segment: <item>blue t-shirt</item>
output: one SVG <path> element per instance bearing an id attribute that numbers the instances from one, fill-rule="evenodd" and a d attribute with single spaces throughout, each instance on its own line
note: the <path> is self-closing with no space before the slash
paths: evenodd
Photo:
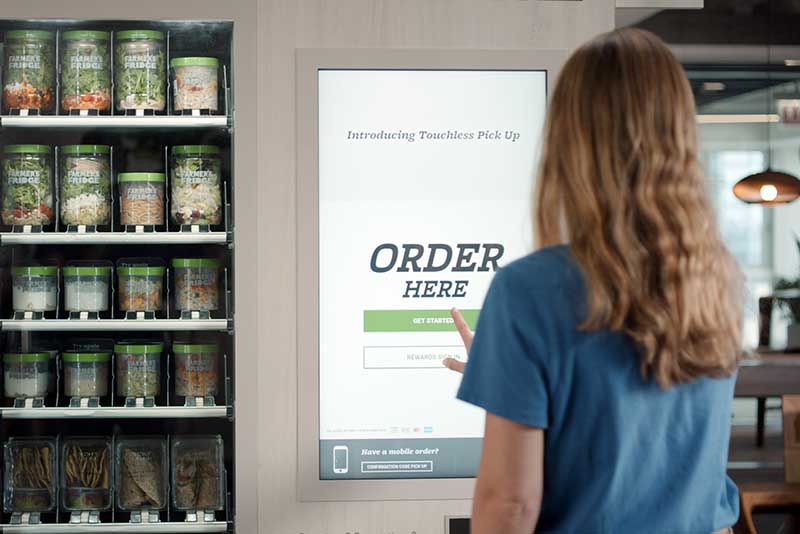
<path id="1" fill-rule="evenodd" d="M 734 376 L 722 379 L 703 378 L 662 391 L 654 381 L 642 379 L 635 343 L 627 336 L 606 330 L 590 332 L 578 330 L 585 313 L 586 294 L 582 274 L 567 247 L 545 248 L 498 270 L 485 301 L 458 397 L 493 414 L 527 426 L 545 429 L 543 500 L 536 533 L 583 534 L 706 534 L 735 524 L 739 512 L 738 491 L 726 473 Z"/>

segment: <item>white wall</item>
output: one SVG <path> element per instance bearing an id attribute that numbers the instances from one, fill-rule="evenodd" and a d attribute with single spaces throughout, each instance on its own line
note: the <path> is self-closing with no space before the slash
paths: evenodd
<path id="1" fill-rule="evenodd" d="M 259 533 L 343 534 L 347 532 L 382 534 L 393 532 L 398 534 L 443 532 L 443 515 L 468 513 L 468 501 L 432 502 L 321 503 L 304 505 L 296 500 L 296 384 L 295 263 L 296 259 L 295 220 L 302 215 L 295 212 L 295 185 L 294 52 L 295 48 L 358 47 L 514 49 L 525 48 L 571 48 L 596 33 L 614 28 L 614 0 L 552 2 L 505 0 L 259 0 L 259 58 L 258 85 L 260 102 L 259 114 L 258 241 L 259 280 L 257 294 L 263 305 L 258 334 L 258 431 L 251 434 L 259 446 Z"/>

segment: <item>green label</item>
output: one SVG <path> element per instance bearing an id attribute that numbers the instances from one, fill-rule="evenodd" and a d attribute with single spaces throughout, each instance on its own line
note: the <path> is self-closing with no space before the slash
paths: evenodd
<path id="1" fill-rule="evenodd" d="M 364 310 L 364 332 L 444 332 L 457 331 L 449 310 Z M 480 309 L 472 309 L 468 310 L 461 310 L 462 315 L 471 329 L 475 329 Z"/>

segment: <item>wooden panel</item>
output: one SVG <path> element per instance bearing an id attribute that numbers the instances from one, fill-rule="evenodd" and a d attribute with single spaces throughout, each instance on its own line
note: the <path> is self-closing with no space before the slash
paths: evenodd
<path id="1" fill-rule="evenodd" d="M 783 423 L 784 445 L 784 465 L 785 481 L 788 483 L 800 483 L 800 396 L 794 395 L 785 395 L 782 399 Z"/>

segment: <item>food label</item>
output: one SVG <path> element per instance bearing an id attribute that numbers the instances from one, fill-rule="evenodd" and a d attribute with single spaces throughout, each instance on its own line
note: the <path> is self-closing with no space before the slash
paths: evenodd
<path id="1" fill-rule="evenodd" d="M 210 77 L 209 72 L 202 70 L 192 70 L 184 69 L 181 76 L 184 85 L 204 85 L 210 83 Z"/>
<path id="2" fill-rule="evenodd" d="M 212 285 L 215 285 L 217 275 L 216 270 L 210 269 L 202 269 L 200 270 L 194 270 L 190 271 L 187 277 L 187 281 L 192 288 L 198 287 L 204 287 Z"/>
<path id="3" fill-rule="evenodd" d="M 155 69 L 157 66 L 159 55 L 143 54 L 141 55 L 124 55 L 123 58 L 124 68 L 129 69 Z"/>
<path id="4" fill-rule="evenodd" d="M 17 367 L 15 368 L 6 369 L 5 373 L 9 379 L 14 380 L 22 380 L 27 379 L 36 378 L 40 375 L 35 368 L 27 367 Z"/>
<path id="5" fill-rule="evenodd" d="M 94 54 L 88 55 L 77 54 L 70 57 L 70 65 L 72 69 L 87 70 L 102 70 L 104 67 L 104 57 L 99 55 Z"/>
<path id="6" fill-rule="evenodd" d="M 21 291 L 37 293 L 52 291 L 55 287 L 55 277 L 27 277 L 22 283 L 18 284 Z"/>
<path id="7" fill-rule="evenodd" d="M 41 68 L 41 54 L 30 54 L 28 55 L 13 55 L 9 56 L 9 63 L 8 65 L 9 69 L 32 69 L 37 70 Z"/>
<path id="8" fill-rule="evenodd" d="M 127 189 L 126 196 L 127 200 L 132 201 L 152 201 L 158 199 L 158 193 L 156 189 L 151 187 L 130 187 Z"/>
<path id="9" fill-rule="evenodd" d="M 15 169 L 7 169 L 6 174 L 7 181 L 9 185 L 24 185 L 31 184 L 36 185 L 40 184 L 41 172 L 38 170 L 27 170 Z"/>
<path id="10" fill-rule="evenodd" d="M 127 369 L 128 373 L 154 373 L 158 372 L 159 363 L 157 358 L 142 358 L 141 356 L 133 355 L 126 356 Z"/>
<path id="11" fill-rule="evenodd" d="M 181 183 L 185 185 L 202 184 L 212 185 L 218 183 L 218 177 L 216 172 L 211 170 L 199 170 L 197 171 L 185 169 L 178 167 L 175 172 Z"/>
<path id="12" fill-rule="evenodd" d="M 193 372 L 213 372 L 215 369 L 215 361 L 213 357 L 202 355 L 187 355 L 184 365 L 186 371 Z"/>
<path id="13" fill-rule="evenodd" d="M 99 184 L 101 175 L 99 171 L 73 170 L 69 170 L 67 174 L 67 183 L 75 185 L 88 184 Z"/>

